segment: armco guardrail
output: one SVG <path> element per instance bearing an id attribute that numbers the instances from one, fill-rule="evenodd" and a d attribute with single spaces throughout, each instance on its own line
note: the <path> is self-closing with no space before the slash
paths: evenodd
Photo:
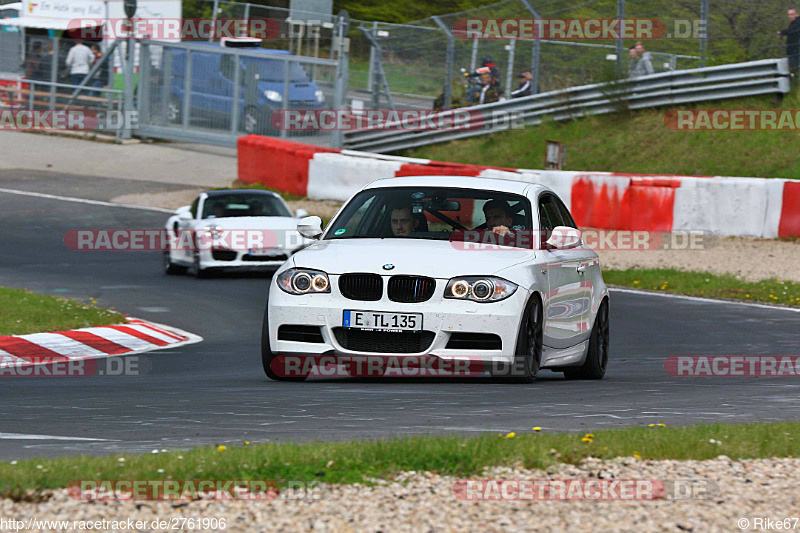
<path id="1" fill-rule="evenodd" d="M 540 124 L 544 119 L 559 121 L 589 115 L 609 113 L 625 109 L 638 109 L 759 95 L 788 93 L 790 89 L 788 59 L 782 58 L 663 73 L 606 83 L 575 87 L 561 91 L 545 93 L 522 98 L 442 112 L 435 123 L 452 124 L 447 128 L 437 128 L 434 123 L 422 121 L 417 118 L 404 122 L 388 122 L 376 127 L 345 132 L 344 143 L 346 148 L 384 152 L 388 152 L 486 134 L 509 129 L 513 126 Z"/>

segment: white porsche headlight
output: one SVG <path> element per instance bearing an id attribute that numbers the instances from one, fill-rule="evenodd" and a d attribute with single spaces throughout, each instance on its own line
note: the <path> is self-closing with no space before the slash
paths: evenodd
<path id="1" fill-rule="evenodd" d="M 479 302 L 493 302 L 502 300 L 511 296 L 518 289 L 517 285 L 501 278 L 489 276 L 485 277 L 477 276 L 464 276 L 450 279 L 445 289 L 444 298 L 468 300 Z"/>
<path id="2" fill-rule="evenodd" d="M 325 272 L 307 269 L 296 269 L 292 268 L 281 273 L 277 278 L 277 285 L 285 292 L 296 295 L 312 293 L 330 293 L 330 284 L 328 276 Z"/>
<path id="3" fill-rule="evenodd" d="M 319 89 L 315 91 L 315 96 L 318 103 L 322 103 L 325 101 L 325 97 L 323 91 Z"/>
<path id="4" fill-rule="evenodd" d="M 203 230 L 207 236 L 211 237 L 213 240 L 217 240 L 221 238 L 222 234 L 222 228 L 215 224 L 211 224 L 204 227 Z"/>

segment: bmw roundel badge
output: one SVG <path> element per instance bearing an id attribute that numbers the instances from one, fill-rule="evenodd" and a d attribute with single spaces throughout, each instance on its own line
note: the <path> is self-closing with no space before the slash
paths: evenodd
<path id="1" fill-rule="evenodd" d="M 385 270 L 393 270 L 395 267 L 395 265 L 391 264 L 386 264 L 381 267 Z"/>

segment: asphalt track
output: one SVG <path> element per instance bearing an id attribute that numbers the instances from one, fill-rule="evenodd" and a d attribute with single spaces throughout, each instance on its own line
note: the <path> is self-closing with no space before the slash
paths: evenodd
<path id="1" fill-rule="evenodd" d="M 63 236 L 70 229 L 155 228 L 162 226 L 166 213 L 19 195 L 0 191 L 0 284 L 87 301 L 90 296 L 127 314 L 167 324 L 201 335 L 205 342 L 144 355 L 145 375 L 71 378 L 0 377 L 0 459 L 79 454 L 101 454 L 183 448 L 210 444 L 296 440 L 370 438 L 449 432 L 471 435 L 487 432 L 525 431 L 536 425 L 551 431 L 665 423 L 675 425 L 715 421 L 739 422 L 800 419 L 800 382 L 795 378 L 683 378 L 667 376 L 662 364 L 670 355 L 798 355 L 800 313 L 778 309 L 618 291 L 611 292 L 611 359 L 606 379 L 600 382 L 573 382 L 547 371 L 532 385 L 506 385 L 485 379 L 393 380 L 321 379 L 299 384 L 272 382 L 262 373 L 259 348 L 260 326 L 270 278 L 262 275 L 227 275 L 201 281 L 190 276 L 169 277 L 162 274 L 158 252 L 75 252 L 64 247 Z M 106 201 L 120 194 L 183 188 L 153 183 L 5 170 L 0 173 L 0 188 Z"/>

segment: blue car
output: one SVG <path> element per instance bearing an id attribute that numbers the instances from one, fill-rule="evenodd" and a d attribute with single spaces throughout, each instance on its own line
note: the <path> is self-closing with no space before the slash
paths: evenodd
<path id="1" fill-rule="evenodd" d="M 248 47 L 247 51 L 266 55 L 262 57 L 240 56 L 240 83 L 238 110 L 240 117 L 240 129 L 246 133 L 274 134 L 277 130 L 271 123 L 272 112 L 283 108 L 285 95 L 285 61 L 269 58 L 266 54 L 296 57 L 289 51 Z M 236 55 L 221 50 L 218 43 L 197 43 L 192 45 L 191 78 L 190 120 L 216 124 L 230 124 L 233 106 Z M 324 106 L 326 96 L 299 62 L 289 62 L 289 109 L 317 109 Z M 185 78 L 187 50 L 175 48 L 169 51 L 169 58 L 165 58 L 165 68 L 171 72 L 171 87 L 166 109 L 166 118 L 173 123 L 182 123 L 186 88 Z"/>

